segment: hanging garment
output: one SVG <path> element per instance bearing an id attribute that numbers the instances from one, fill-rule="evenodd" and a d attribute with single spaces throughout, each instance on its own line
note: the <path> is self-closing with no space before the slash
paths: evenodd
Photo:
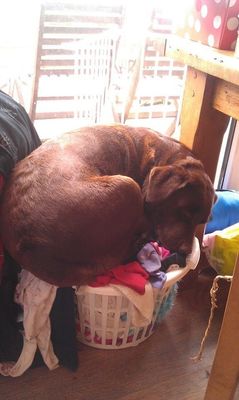
<path id="1" fill-rule="evenodd" d="M 21 274 L 21 278 L 16 290 L 16 302 L 20 304 L 23 308 L 23 325 L 24 329 L 23 336 L 23 348 L 20 356 L 16 364 L 8 363 L 4 363 L 0 364 L 0 373 L 3 375 L 7 375 L 15 377 L 22 375 L 32 364 L 37 349 L 38 347 L 45 363 L 50 370 L 54 369 L 59 366 L 58 359 L 54 353 L 51 338 L 51 329 L 49 316 L 56 294 L 57 287 L 40 280 L 29 272 L 22 269 Z"/>
<path id="2" fill-rule="evenodd" d="M 50 314 L 51 330 L 51 338 L 53 346 L 54 352 L 59 360 L 59 364 L 73 371 L 77 370 L 78 364 L 78 360 L 77 345 L 76 332 L 75 309 L 75 293 L 74 289 L 70 287 L 64 288 L 58 288 L 56 293 L 56 297 L 53 304 Z"/>

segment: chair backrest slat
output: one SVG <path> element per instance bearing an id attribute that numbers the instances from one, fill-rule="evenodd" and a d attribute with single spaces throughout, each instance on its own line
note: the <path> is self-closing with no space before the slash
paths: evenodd
<path id="1" fill-rule="evenodd" d="M 81 94 L 75 92 L 76 85 L 69 81 L 69 77 L 75 79 L 79 82 L 90 75 L 92 79 L 98 77 L 105 85 L 109 84 L 109 78 L 112 59 L 115 53 L 116 40 L 113 32 L 121 27 L 124 14 L 124 7 L 116 3 L 111 5 L 94 4 L 86 1 L 78 3 L 60 2 L 44 2 L 42 5 L 39 26 L 39 31 L 35 73 L 30 114 L 32 120 L 43 118 L 44 114 L 42 100 L 44 98 L 46 110 L 44 115 L 48 118 L 53 118 L 57 115 L 60 117 L 72 117 L 71 110 L 55 112 L 50 111 L 50 102 L 57 104 L 56 99 L 64 99 L 66 95 L 62 87 L 62 94 L 56 87 L 58 95 L 50 91 L 50 80 L 46 81 L 47 77 L 51 78 L 51 83 L 58 76 L 61 80 L 58 85 L 59 86 L 65 79 L 66 85 L 72 87 L 72 97 L 75 101 L 74 107 L 83 106 L 83 99 L 86 105 L 86 97 L 80 98 Z M 42 93 L 44 90 L 43 85 L 48 86 L 48 91 L 46 95 Z M 78 111 L 77 115 L 87 115 L 87 111 L 83 112 Z M 102 103 L 102 99 L 97 96 L 93 99 Z M 99 106 L 95 112 L 99 113 Z M 105 97 L 103 93 L 101 97 Z M 73 114 L 76 115 L 74 109 Z"/>

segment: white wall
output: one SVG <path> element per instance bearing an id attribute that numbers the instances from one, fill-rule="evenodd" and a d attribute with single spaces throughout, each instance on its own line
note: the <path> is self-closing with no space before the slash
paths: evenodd
<path id="1" fill-rule="evenodd" d="M 0 53 L 1 51 L 0 64 L 1 68 L 6 67 L 10 70 L 14 70 L 18 71 L 24 67 L 31 70 L 34 58 L 33 54 L 35 50 L 36 38 L 39 27 L 39 12 L 40 0 L 2 0 L 0 8 Z"/>

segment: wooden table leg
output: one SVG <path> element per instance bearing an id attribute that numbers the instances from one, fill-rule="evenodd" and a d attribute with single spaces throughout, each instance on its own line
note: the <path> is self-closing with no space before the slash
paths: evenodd
<path id="1" fill-rule="evenodd" d="M 232 400 L 235 392 L 239 377 L 239 257 L 238 257 L 229 293 L 221 329 L 218 342 L 215 356 L 204 400 Z"/>
<path id="2" fill-rule="evenodd" d="M 185 89 L 184 93 L 181 117 L 181 130 L 180 141 L 187 145 L 203 163 L 207 172 L 213 181 L 214 179 L 222 141 L 225 131 L 229 121 L 229 117 L 213 108 L 213 103 L 216 78 L 190 67 L 188 67 Z"/>

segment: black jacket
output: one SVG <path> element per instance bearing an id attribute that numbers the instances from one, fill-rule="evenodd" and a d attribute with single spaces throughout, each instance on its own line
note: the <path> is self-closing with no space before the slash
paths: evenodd
<path id="1" fill-rule="evenodd" d="M 35 129 L 25 109 L 8 95 L 1 91 L 0 92 L 0 172 L 6 179 L 16 163 L 25 157 L 41 144 L 41 142 Z"/>

